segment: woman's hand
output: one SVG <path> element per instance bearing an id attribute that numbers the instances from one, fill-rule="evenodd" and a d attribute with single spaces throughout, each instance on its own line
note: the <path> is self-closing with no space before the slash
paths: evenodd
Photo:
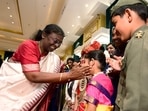
<path id="1" fill-rule="evenodd" d="M 81 79 L 85 77 L 86 76 L 91 75 L 90 72 L 90 67 L 88 66 L 83 66 L 77 65 L 75 66 L 70 70 L 70 74 L 69 75 L 71 79 Z"/>

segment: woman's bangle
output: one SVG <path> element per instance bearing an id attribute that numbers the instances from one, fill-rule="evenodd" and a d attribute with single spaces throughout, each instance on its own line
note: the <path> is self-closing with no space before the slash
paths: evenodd
<path id="1" fill-rule="evenodd" d="M 63 73 L 60 73 L 60 80 L 59 81 L 63 80 L 62 79 Z"/>

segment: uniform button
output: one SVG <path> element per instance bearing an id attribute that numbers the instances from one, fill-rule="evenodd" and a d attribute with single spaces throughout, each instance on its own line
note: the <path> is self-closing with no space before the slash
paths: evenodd
<path id="1" fill-rule="evenodd" d="M 119 103 L 121 99 L 119 98 L 117 100 Z"/>

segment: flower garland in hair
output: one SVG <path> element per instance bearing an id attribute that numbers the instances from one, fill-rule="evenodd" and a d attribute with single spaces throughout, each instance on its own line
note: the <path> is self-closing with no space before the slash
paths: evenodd
<path id="1" fill-rule="evenodd" d="M 81 53 L 81 57 L 82 56 L 85 54 L 86 54 L 91 51 L 95 50 L 99 50 L 101 45 L 99 42 L 95 41 L 93 43 L 85 47 L 84 48 Z"/>

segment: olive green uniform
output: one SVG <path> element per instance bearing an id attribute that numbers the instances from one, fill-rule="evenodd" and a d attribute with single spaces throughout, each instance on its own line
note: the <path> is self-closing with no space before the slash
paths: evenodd
<path id="1" fill-rule="evenodd" d="M 145 25 L 135 31 L 128 43 L 125 50 L 123 62 L 122 60 L 122 70 L 120 74 L 120 77 L 118 87 L 118 91 L 116 101 L 115 111 L 148 111 L 148 26 Z M 145 0 L 119 0 L 116 5 L 112 8 L 112 12 L 122 6 L 127 5 L 138 3 L 142 3 L 146 5 L 147 5 L 147 1 Z"/>
<path id="2" fill-rule="evenodd" d="M 120 76 L 119 84 L 118 88 L 118 92 L 117 96 L 116 103 L 120 109 L 116 108 L 115 107 L 115 111 L 119 110 L 120 111 L 148 111 L 148 26 L 144 26 L 135 31 L 135 32 L 131 38 L 125 50 L 124 58 L 122 64 L 122 70 Z"/>

